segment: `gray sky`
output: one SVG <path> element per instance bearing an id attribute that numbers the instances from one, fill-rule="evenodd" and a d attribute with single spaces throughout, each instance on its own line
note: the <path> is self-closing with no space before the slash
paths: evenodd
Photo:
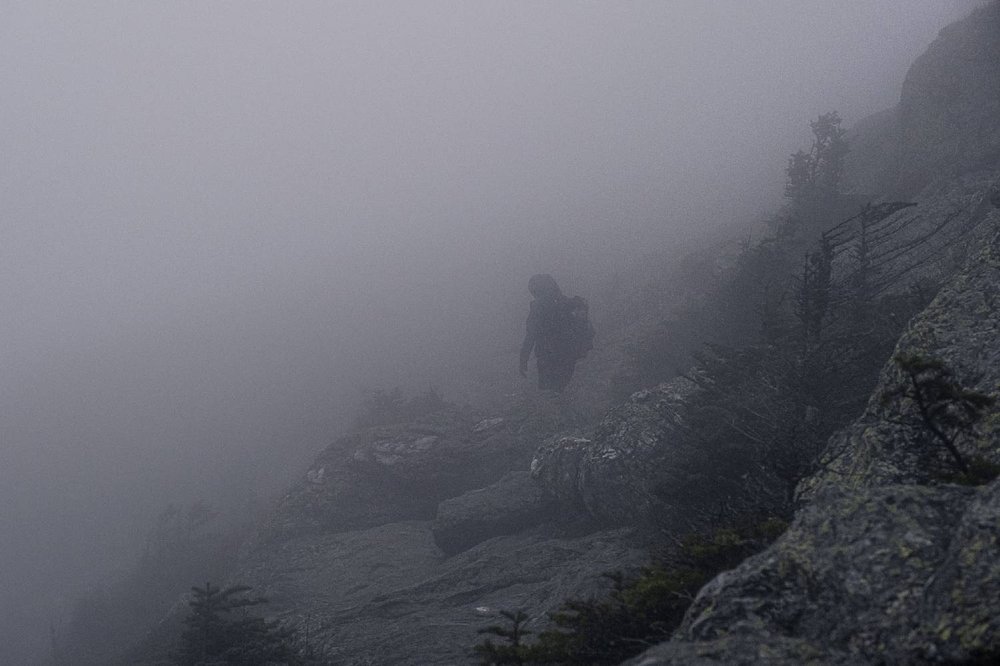
<path id="1" fill-rule="evenodd" d="M 331 437 L 361 385 L 444 385 L 478 356 L 504 354 L 518 342 L 527 276 L 544 269 L 583 293 L 636 251 L 686 242 L 723 223 L 749 218 L 777 203 L 786 156 L 808 141 L 808 120 L 835 108 L 848 123 L 895 103 L 906 66 L 967 3 L 948 0 L 705 0 L 642 2 L 407 2 L 267 3 L 144 2 L 58 3 L 0 1 L 0 489 L 0 587 L 18 599 L 44 578 L 43 602 L 100 579 L 129 562 L 135 534 L 166 501 L 250 495 L 282 450 L 317 451 Z"/>

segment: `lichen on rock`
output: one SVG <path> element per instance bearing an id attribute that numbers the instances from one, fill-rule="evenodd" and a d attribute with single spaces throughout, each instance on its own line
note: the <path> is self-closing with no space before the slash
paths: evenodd
<path id="1" fill-rule="evenodd" d="M 690 522 L 692 507 L 697 505 L 700 498 L 695 496 L 676 497 L 673 502 L 667 497 L 669 488 L 686 481 L 688 465 L 704 456 L 686 426 L 687 408 L 700 390 L 695 383 L 683 376 L 654 387 L 637 392 L 621 405 L 609 411 L 588 437 L 561 437 L 545 443 L 538 450 L 532 463 L 532 473 L 552 496 L 568 505 L 581 507 L 597 520 L 608 524 L 625 525 L 647 524 L 672 525 L 680 529 Z"/>
<path id="2" fill-rule="evenodd" d="M 636 664 L 686 664 L 695 647 L 677 647 L 688 644 L 713 653 L 713 663 L 747 663 L 743 651 L 749 641 L 758 650 L 772 645 L 776 651 L 770 663 L 872 663 L 905 664 L 964 659 L 987 647 L 1000 645 L 1000 623 L 994 609 L 1000 590 L 1000 559 L 997 547 L 997 527 L 1000 523 L 1000 481 L 983 487 L 896 485 L 850 492 L 829 487 L 800 512 L 791 527 L 771 548 L 712 580 L 698 595 L 675 639 L 675 644 L 648 654 Z"/>
<path id="3" fill-rule="evenodd" d="M 965 387 L 989 394 L 1000 388 L 1000 235 L 996 233 L 951 281 L 943 287 L 931 304 L 913 321 L 897 343 L 895 354 L 918 354 L 941 361 Z M 922 462 L 910 429 L 900 423 L 899 405 L 886 405 L 880 398 L 887 392 L 907 381 L 898 365 L 890 361 L 883 369 L 877 386 L 863 414 L 850 426 L 836 435 L 830 443 L 830 463 L 816 475 L 801 484 L 799 493 L 803 500 L 813 496 L 818 488 L 827 485 L 867 487 L 890 483 L 924 483 L 932 480 L 929 469 Z M 982 421 L 980 438 L 968 445 L 967 454 L 982 457 L 994 463 L 1000 462 L 1000 422 L 992 411 Z"/>

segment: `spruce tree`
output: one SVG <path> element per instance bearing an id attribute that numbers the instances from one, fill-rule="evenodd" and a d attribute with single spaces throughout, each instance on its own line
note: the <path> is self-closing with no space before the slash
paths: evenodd
<path id="1" fill-rule="evenodd" d="M 288 666 L 299 666 L 305 663 L 298 654 L 294 641 L 294 632 L 275 622 L 250 614 L 247 609 L 267 602 L 265 598 L 248 596 L 251 587 L 240 585 L 222 589 L 207 582 L 204 588 L 192 587 L 193 596 L 189 603 L 191 611 L 184 621 L 186 628 L 181 637 L 180 646 L 172 657 L 178 666 L 265 666 L 277 664 Z"/>

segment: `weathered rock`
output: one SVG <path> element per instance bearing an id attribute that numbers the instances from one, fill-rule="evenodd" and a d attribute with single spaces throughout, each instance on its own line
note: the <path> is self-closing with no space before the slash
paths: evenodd
<path id="1" fill-rule="evenodd" d="M 981 489 L 953 486 L 894 486 L 857 491 L 826 490 L 798 515 L 792 526 L 770 549 L 711 581 L 699 594 L 673 642 L 643 656 L 640 664 L 688 664 L 692 655 L 702 655 L 705 663 L 746 663 L 746 649 L 774 650 L 768 663 L 864 663 L 913 664 L 966 659 L 983 648 L 1000 646 L 1000 617 L 995 611 L 1000 592 L 1000 481 Z"/>
<path id="2" fill-rule="evenodd" d="M 930 655 L 946 660 L 959 661 L 992 645 L 992 653 L 1000 658 L 1000 482 L 994 482 L 991 486 L 978 491 L 966 510 L 955 532 L 942 565 L 927 586 L 927 593 L 921 605 L 920 616 L 926 619 L 910 639 Z"/>
<path id="3" fill-rule="evenodd" d="M 432 526 L 435 543 L 447 554 L 455 554 L 490 538 L 518 533 L 550 519 L 553 513 L 553 503 L 545 496 L 540 485 L 525 471 L 507 473 L 498 483 L 444 501 L 439 504 L 436 518 Z"/>
<path id="4" fill-rule="evenodd" d="M 477 628 L 496 623 L 498 610 L 523 609 L 533 618 L 529 628 L 567 599 L 599 592 L 604 572 L 641 566 L 647 557 L 620 529 L 572 536 L 553 522 L 530 526 L 542 499 L 523 473 L 499 480 L 506 471 L 527 469 L 548 496 L 614 526 L 653 522 L 676 531 L 698 527 L 698 517 L 722 493 L 723 473 L 704 469 L 706 452 L 688 436 L 687 423 L 698 388 L 680 379 L 637 393 L 584 433 L 590 414 L 564 397 L 533 395 L 511 411 L 478 415 L 451 409 L 423 422 L 365 431 L 334 444 L 285 499 L 276 517 L 283 537 L 258 542 L 246 552 L 232 580 L 252 585 L 272 600 L 268 612 L 289 621 L 344 664 L 471 664 Z M 1000 482 L 978 489 L 944 485 L 927 486 L 905 436 L 875 396 L 860 420 L 840 436 L 837 460 L 802 489 L 811 500 L 773 547 L 718 577 L 701 591 L 674 640 L 641 655 L 634 664 L 907 664 L 962 660 L 1000 641 Z M 855 193 L 918 198 L 923 222 L 905 230 L 913 239 L 958 208 L 965 210 L 962 231 L 1000 223 L 991 199 L 996 188 L 1000 117 L 996 17 L 1000 16 L 998 1 L 959 28 L 947 30 L 909 74 L 901 105 L 858 131 L 879 138 L 870 151 L 854 145 L 851 155 L 869 163 L 848 176 Z M 994 238 L 913 324 L 898 348 L 942 359 L 965 385 L 991 392 L 1000 378 L 1000 240 Z M 961 242 L 947 238 L 938 261 L 918 269 L 931 278 L 952 274 Z M 1000 419 L 992 414 L 977 445 L 987 457 L 998 452 Z M 879 391 L 899 385 L 900 373 L 891 363 L 882 372 Z M 593 372 L 593 356 L 580 371 Z"/>
<path id="5" fill-rule="evenodd" d="M 510 469 L 527 469 L 537 439 L 513 429 L 519 423 L 501 418 L 485 420 L 466 410 L 448 408 L 409 423 L 367 429 L 340 439 L 322 453 L 300 483 L 296 484 L 282 499 L 268 531 L 268 538 L 313 530 L 342 531 L 407 520 L 427 520 L 433 518 L 441 501 L 497 481 Z"/>
<path id="6" fill-rule="evenodd" d="M 659 527 L 678 532 L 701 527 L 701 520 L 709 514 L 704 510 L 732 489 L 735 477 L 725 465 L 706 465 L 704 450 L 687 429 L 687 413 L 700 390 L 693 381 L 680 377 L 655 387 L 634 393 L 626 402 L 610 411 L 588 438 L 559 438 L 546 443 L 537 452 L 531 466 L 533 475 L 553 497 L 567 505 L 581 507 L 600 522 L 611 525 L 634 525 L 655 523 Z"/>
<path id="7" fill-rule="evenodd" d="M 756 628 L 737 625 L 726 635 L 709 641 L 697 642 L 678 641 L 663 643 L 645 652 L 641 656 L 626 662 L 630 666 L 717 666 L 721 664 L 728 666 L 788 665 L 807 666 L 870 666 L 870 662 L 859 657 L 833 650 L 824 649 L 804 640 L 775 634 Z"/>
<path id="8" fill-rule="evenodd" d="M 566 506 L 574 508 L 583 508 L 579 485 L 581 473 L 581 465 L 589 450 L 595 445 L 591 439 L 580 437 L 559 437 L 544 442 L 536 452 L 530 467 L 531 476 L 539 482 L 547 494 Z"/>
<path id="9" fill-rule="evenodd" d="M 995 169 L 1000 160 L 1000 39 L 1000 4 L 994 1 L 965 19 L 945 28 L 925 52 L 914 63 L 905 77 L 899 106 L 866 119 L 853 128 L 849 138 L 851 150 L 847 157 L 845 185 L 852 191 L 873 196 L 911 199 L 934 181 L 946 181 L 979 169 Z"/>
<path id="10" fill-rule="evenodd" d="M 1000 388 L 1000 244 L 999 233 L 983 246 L 961 272 L 942 289 L 927 309 L 915 318 L 898 343 L 895 354 L 915 353 L 943 361 L 963 386 L 991 394 Z M 830 464 L 815 477 L 800 485 L 800 496 L 808 498 L 824 485 L 856 487 L 898 483 L 925 482 L 929 480 L 927 466 L 920 461 L 919 448 L 915 447 L 913 430 L 899 423 L 903 416 L 900 410 L 914 410 L 912 403 L 883 405 L 880 395 L 908 381 L 896 364 L 890 360 L 882 371 L 877 387 L 863 414 L 856 422 L 833 438 L 830 447 L 833 458 Z M 1000 410 L 984 418 L 981 438 L 967 444 L 966 452 L 1000 463 Z"/>
<path id="11" fill-rule="evenodd" d="M 899 425 L 901 406 L 884 405 L 878 395 L 904 381 L 894 362 L 884 368 L 876 391 L 862 417 L 833 440 L 839 454 L 825 470 L 802 486 L 802 497 L 809 499 L 786 534 L 768 550 L 714 579 L 699 594 L 674 640 L 649 651 L 633 663 L 647 665 L 704 663 L 841 664 L 860 663 L 909 664 L 963 661 L 988 650 L 1000 651 L 1000 536 L 1000 480 L 980 489 L 949 485 L 921 485 L 931 481 L 914 448 L 911 430 Z M 1000 385 L 1000 238 L 998 234 L 951 280 L 901 338 L 896 352 L 919 353 L 942 360 L 965 386 L 988 392 Z M 979 441 L 967 443 L 974 452 L 997 461 L 1000 450 L 1000 427 L 996 411 L 987 417 Z"/>
<path id="12" fill-rule="evenodd" d="M 669 470 L 663 466 L 672 451 L 683 439 L 680 429 L 685 400 L 696 389 L 691 382 L 682 378 L 635 394 L 624 404 L 610 411 L 590 438 L 562 438 L 545 444 L 538 450 L 531 466 L 533 476 L 541 481 L 549 493 L 565 503 L 582 507 L 596 519 L 611 524 L 635 524 L 642 521 L 660 507 L 655 492 Z"/>
<path id="13" fill-rule="evenodd" d="M 1000 3 L 994 1 L 962 20 L 944 28 L 938 37 L 912 65 L 904 81 L 899 109 L 901 147 L 898 190 L 915 191 L 933 179 L 953 178 L 966 171 L 1000 162 L 1000 38 Z"/>
<path id="14" fill-rule="evenodd" d="M 879 395 L 905 380 L 895 363 L 888 363 L 863 416 L 832 441 L 838 454 L 827 468 L 801 486 L 801 495 L 809 500 L 786 533 L 772 547 L 713 580 L 699 594 L 673 640 L 645 653 L 634 664 L 825 664 L 880 663 L 885 664 L 956 663 L 1000 652 L 1000 480 L 981 488 L 934 484 L 913 445 L 913 431 L 898 424 L 902 411 L 913 406 L 899 403 L 883 404 Z M 1000 243 L 998 234 L 979 251 L 912 323 L 897 345 L 897 352 L 918 353 L 943 360 L 963 385 L 989 393 L 1000 384 Z M 976 442 L 966 442 L 966 452 L 997 460 L 1000 453 L 1000 420 L 994 406 Z"/>
<path id="15" fill-rule="evenodd" d="M 234 578 L 270 599 L 268 614 L 300 628 L 313 644 L 324 648 L 341 664 L 373 664 L 452 665 L 477 663 L 471 648 L 481 640 L 476 629 L 503 622 L 498 610 L 522 609 L 532 617 L 530 628 L 537 628 L 565 599 L 585 597 L 606 591 L 608 583 L 601 573 L 634 570 L 646 563 L 646 553 L 629 545 L 630 533 L 620 530 L 561 537 L 545 525 L 515 536 L 493 538 L 448 559 L 434 544 L 430 522 L 408 522 L 385 525 L 359 531 L 305 535 L 258 548 L 244 560 Z"/>
<path id="16" fill-rule="evenodd" d="M 525 449 L 501 423 L 492 428 L 482 428 L 482 420 L 475 421 L 470 414 L 457 410 L 449 410 L 434 414 L 412 423 L 369 430 L 349 451 L 350 463 L 355 472 L 394 479 L 404 485 L 413 484 L 436 489 L 444 496 L 497 479 L 511 467 L 524 466 L 527 458 Z"/>

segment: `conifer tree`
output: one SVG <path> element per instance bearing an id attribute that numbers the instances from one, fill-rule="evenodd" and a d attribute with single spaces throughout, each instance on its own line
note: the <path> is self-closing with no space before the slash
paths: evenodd
<path id="1" fill-rule="evenodd" d="M 785 196 L 797 202 L 805 198 L 819 194 L 826 195 L 835 195 L 839 193 L 844 167 L 844 162 L 848 149 L 845 130 L 841 128 L 841 120 L 836 110 L 822 115 L 810 124 L 814 139 L 809 151 L 798 151 L 789 158 L 786 174 Z"/>
<path id="2" fill-rule="evenodd" d="M 942 474 L 960 481 L 979 483 L 995 478 L 998 470 L 996 466 L 962 452 L 961 445 L 975 440 L 978 422 L 996 402 L 996 397 L 962 386 L 954 374 L 942 361 L 915 353 L 897 355 L 894 359 L 905 377 L 904 382 L 894 389 L 884 392 L 880 398 L 884 407 L 902 398 L 899 410 L 901 415 L 889 418 L 893 422 L 906 427 L 921 436 L 915 438 L 914 445 L 922 449 L 925 464 L 932 469 L 938 461 L 936 453 L 943 448 L 945 456 L 958 475 Z"/>
<path id="3" fill-rule="evenodd" d="M 179 648 L 172 657 L 178 666 L 270 666 L 278 664 L 286 666 L 299 666 L 304 663 L 294 646 L 294 632 L 276 623 L 248 613 L 248 608 L 268 602 L 265 598 L 248 596 L 251 587 L 240 585 L 222 589 L 207 582 L 204 588 L 192 587 L 193 598 L 188 602 L 192 612 L 183 620 L 187 628 L 182 634 Z"/>

